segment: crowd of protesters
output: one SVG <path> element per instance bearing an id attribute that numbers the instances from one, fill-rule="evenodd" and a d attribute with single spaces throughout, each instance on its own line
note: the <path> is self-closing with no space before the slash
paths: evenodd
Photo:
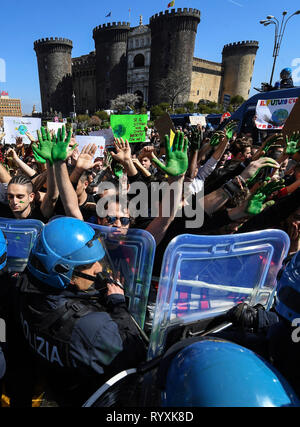
<path id="1" fill-rule="evenodd" d="M 169 135 L 162 139 L 156 129 L 147 129 L 147 143 L 130 144 L 122 139 L 115 139 L 115 149 L 105 152 L 104 158 L 96 157 L 97 148 L 96 144 L 89 144 L 79 151 L 76 142 L 76 135 L 67 134 L 64 128 L 55 135 L 42 128 L 37 139 L 27 133 L 32 143 L 26 146 L 21 138 L 16 138 L 16 145 L 0 145 L 0 218 L 37 219 L 47 224 L 49 220 L 57 216 L 73 217 L 84 222 L 119 228 L 125 232 L 129 228 L 144 229 L 153 235 L 156 243 L 156 250 L 145 331 L 149 334 L 164 251 L 171 240 L 179 234 L 223 234 L 241 233 L 272 228 L 284 230 L 289 236 L 291 242 L 289 256 L 299 251 L 300 227 L 300 166 L 298 154 L 300 134 L 295 133 L 284 140 L 282 133 L 266 135 L 261 146 L 251 136 L 236 133 L 237 123 L 230 122 L 222 131 L 211 132 L 199 127 L 178 128 L 171 144 Z M 156 202 L 151 191 L 153 183 L 169 183 L 175 191 L 173 197 L 167 198 L 161 193 L 158 198 L 157 214 L 153 215 L 151 208 L 142 215 L 130 211 L 130 201 L 136 196 L 129 190 L 137 183 L 143 183 L 147 189 L 148 206 L 152 207 Z M 189 225 L 192 218 L 186 216 L 183 207 L 189 204 L 196 212 L 199 201 L 203 202 L 204 220 L 196 227 Z M 165 202 L 169 203 L 169 215 L 163 215 L 161 207 Z M 176 215 L 181 208 L 182 214 Z"/>

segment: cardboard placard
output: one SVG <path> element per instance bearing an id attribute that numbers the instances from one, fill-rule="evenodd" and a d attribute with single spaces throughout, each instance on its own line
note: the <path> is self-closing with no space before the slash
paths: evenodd
<path id="1" fill-rule="evenodd" d="M 65 123 L 53 122 L 47 122 L 47 129 L 50 131 L 54 131 L 56 135 L 58 131 L 58 130 L 62 128 L 64 125 L 65 127 Z"/>
<path id="2" fill-rule="evenodd" d="M 111 128 L 108 129 L 104 129 L 97 131 L 93 131 L 89 133 L 89 136 L 96 136 L 100 138 L 100 145 L 103 146 L 103 150 L 106 149 L 113 148 L 114 146 L 114 136 Z"/>
<path id="3" fill-rule="evenodd" d="M 78 145 L 78 151 L 79 149 L 80 153 L 84 146 L 88 145 L 89 144 L 95 144 L 97 145 L 97 149 L 94 158 L 99 157 L 104 157 L 104 153 L 105 145 L 103 137 L 99 136 L 88 136 L 76 135 L 76 142 Z"/>
<path id="4" fill-rule="evenodd" d="M 154 125 L 158 132 L 160 137 L 161 144 L 164 144 L 165 139 L 165 135 L 169 135 L 168 136 L 172 135 L 171 131 L 175 134 L 176 132 L 174 124 L 170 117 L 169 113 L 165 113 L 165 114 L 161 116 L 156 120 L 155 119 Z"/>
<path id="5" fill-rule="evenodd" d="M 189 118 L 191 125 L 195 126 L 197 125 L 206 126 L 206 120 L 205 116 L 190 116 Z"/>
<path id="6" fill-rule="evenodd" d="M 117 138 L 121 138 L 131 143 L 145 142 L 146 137 L 146 133 L 145 129 L 147 125 L 148 121 L 148 115 L 137 115 L 125 114 L 123 115 L 111 115 L 110 118 L 111 127 L 114 135 Z"/>

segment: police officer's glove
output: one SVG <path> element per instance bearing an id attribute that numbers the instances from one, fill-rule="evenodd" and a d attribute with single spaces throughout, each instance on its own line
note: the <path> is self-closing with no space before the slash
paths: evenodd
<path id="1" fill-rule="evenodd" d="M 265 308 L 260 304 L 255 305 L 257 306 L 251 306 L 246 303 L 240 303 L 229 310 L 226 314 L 226 319 L 231 322 L 235 326 L 242 328 L 240 329 L 248 330 L 257 331 L 258 327 L 258 311 Z"/>

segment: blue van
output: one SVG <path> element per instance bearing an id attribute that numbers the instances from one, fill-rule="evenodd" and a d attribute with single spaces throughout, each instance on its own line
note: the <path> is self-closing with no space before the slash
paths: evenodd
<path id="1" fill-rule="evenodd" d="M 233 120 L 238 121 L 239 124 L 237 132 L 245 134 L 252 134 L 254 143 L 261 143 L 262 139 L 267 133 L 271 133 L 278 132 L 278 130 L 258 130 L 255 125 L 254 121 L 254 117 L 256 112 L 256 107 L 259 100 L 283 98 L 296 98 L 300 97 L 300 87 L 293 87 L 295 88 L 282 89 L 265 92 L 261 92 L 253 96 L 246 101 L 232 114 L 230 118 L 222 122 L 218 129 L 220 130 L 224 128 L 228 122 Z"/>

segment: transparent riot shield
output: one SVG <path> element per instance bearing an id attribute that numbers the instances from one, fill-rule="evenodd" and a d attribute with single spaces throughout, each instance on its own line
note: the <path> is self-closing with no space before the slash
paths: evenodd
<path id="1" fill-rule="evenodd" d="M 168 328 L 220 315 L 238 303 L 245 301 L 252 305 L 259 303 L 269 309 L 272 303 L 275 291 L 277 274 L 288 252 L 289 244 L 289 236 L 281 230 L 266 230 L 251 233 L 217 236 L 181 235 L 171 241 L 165 252 L 162 267 L 148 355 L 148 361 L 162 353 Z"/>
<path id="2" fill-rule="evenodd" d="M 141 328 L 143 328 L 145 319 L 147 302 L 149 293 L 156 245 L 155 241 L 152 235 L 146 231 L 137 229 L 131 229 L 121 232 L 115 228 L 102 226 L 94 224 L 88 224 L 100 233 L 101 237 L 104 241 L 110 258 L 121 281 L 124 281 L 125 287 L 125 294 L 128 301 L 129 310 Z"/>
<path id="3" fill-rule="evenodd" d="M 7 258 L 9 272 L 22 272 L 26 267 L 30 251 L 39 233 L 42 229 L 44 225 L 41 221 L 28 219 L 22 220 L 0 218 L 0 228 L 5 234 L 8 244 L 7 252 L 8 260 Z"/>

